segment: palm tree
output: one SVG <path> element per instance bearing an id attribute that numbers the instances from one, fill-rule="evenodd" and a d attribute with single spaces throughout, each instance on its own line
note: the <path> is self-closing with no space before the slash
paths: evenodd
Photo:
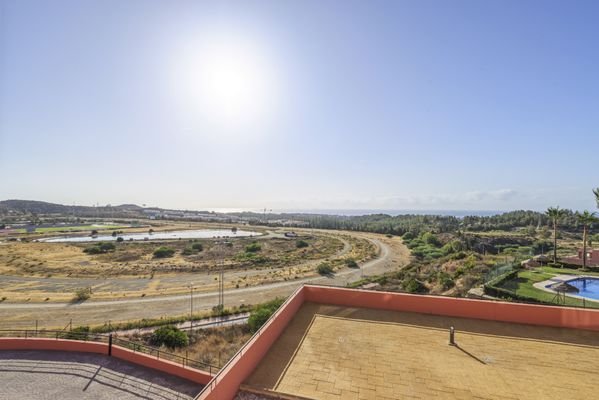
<path id="1" fill-rule="evenodd" d="M 583 227 L 583 270 L 587 269 L 586 268 L 587 256 L 587 249 L 588 231 L 589 227 L 592 223 L 597 222 L 597 218 L 595 217 L 596 213 L 587 211 L 583 211 L 585 212 L 577 214 L 578 223 L 580 223 Z"/>
<path id="2" fill-rule="evenodd" d="M 599 187 L 594 189 L 593 188 L 593 193 L 594 193 L 596 200 L 597 206 L 599 209 Z"/>
<path id="3" fill-rule="evenodd" d="M 565 215 L 565 210 L 561 209 L 557 206 L 558 207 L 549 207 L 546 212 L 546 214 L 551 220 L 553 224 L 553 236 L 554 240 L 553 247 L 553 262 L 557 264 L 557 221 Z"/>

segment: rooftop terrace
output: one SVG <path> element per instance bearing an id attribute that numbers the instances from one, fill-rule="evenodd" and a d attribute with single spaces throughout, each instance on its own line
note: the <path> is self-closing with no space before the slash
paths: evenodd
<path id="1" fill-rule="evenodd" d="M 599 311 L 595 310 L 455 298 L 304 285 L 294 293 L 270 319 L 208 384 L 199 396 L 198 400 L 218 400 L 256 398 L 315 399 L 427 399 L 432 398 L 463 399 L 587 399 L 596 397 L 598 387 L 593 377 L 599 368 Z M 456 328 L 456 346 L 449 346 L 449 326 Z"/>
<path id="2" fill-rule="evenodd" d="M 556 399 L 571 398 L 589 399 L 596 395 L 597 386 L 594 377 L 599 367 L 599 338 L 596 332 L 450 317 L 401 312 L 305 303 L 253 373 L 245 382 L 246 386 L 315 399 L 412 399 L 416 398 L 487 399 Z M 457 346 L 448 346 L 448 329 L 455 325 Z"/>

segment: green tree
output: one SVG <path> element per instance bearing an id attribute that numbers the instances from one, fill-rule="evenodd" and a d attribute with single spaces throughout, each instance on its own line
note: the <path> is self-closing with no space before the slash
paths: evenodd
<path id="1" fill-rule="evenodd" d="M 183 331 L 172 325 L 166 325 L 155 330 L 150 338 L 150 343 L 154 346 L 160 346 L 164 345 L 170 348 L 175 348 L 187 346 L 189 343 L 189 339 L 187 333 Z"/>
<path id="2" fill-rule="evenodd" d="M 594 212 L 585 211 L 582 213 L 577 214 L 577 219 L 579 224 L 583 226 L 583 270 L 586 270 L 587 256 L 587 252 L 588 234 L 589 228 L 593 223 L 598 222 Z"/>
<path id="3" fill-rule="evenodd" d="M 562 209 L 560 209 L 558 205 L 557 207 L 549 207 L 546 212 L 546 215 L 551 219 L 553 226 L 553 262 L 557 264 L 557 225 L 559 220 L 565 215 L 566 211 Z"/>
<path id="4" fill-rule="evenodd" d="M 255 308 L 251 313 L 248 319 L 248 324 L 251 332 L 256 332 L 270 317 L 281 305 L 285 300 L 277 297 L 276 299 L 260 305 Z"/>

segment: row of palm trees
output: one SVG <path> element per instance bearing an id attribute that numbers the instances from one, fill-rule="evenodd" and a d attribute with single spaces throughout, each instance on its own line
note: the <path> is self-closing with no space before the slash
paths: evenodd
<path id="1" fill-rule="evenodd" d="M 599 222 L 595 212 L 585 211 L 576 214 L 578 222 L 583 228 L 583 269 L 586 269 L 587 257 L 587 248 L 589 227 L 594 223 Z M 554 263 L 557 263 L 557 228 L 559 220 L 566 215 L 566 210 L 560 209 L 558 205 L 557 207 L 549 207 L 546 212 L 546 215 L 551 219 L 553 227 L 553 237 L 554 241 L 553 246 L 553 259 Z M 595 188 L 593 191 L 598 209 L 599 207 L 599 188 Z"/>

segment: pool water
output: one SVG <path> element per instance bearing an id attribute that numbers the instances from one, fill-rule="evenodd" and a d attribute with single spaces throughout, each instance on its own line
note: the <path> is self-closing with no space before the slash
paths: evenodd
<path id="1" fill-rule="evenodd" d="M 130 240 L 135 241 L 158 240 L 187 239 L 227 238 L 260 236 L 260 232 L 237 230 L 235 233 L 230 230 L 220 229 L 203 229 L 199 230 L 163 231 L 150 234 L 148 232 L 123 234 L 118 235 L 127 241 Z M 86 242 L 109 241 L 116 241 L 118 237 L 114 237 L 110 234 L 106 233 L 92 237 L 88 236 L 55 237 L 46 239 L 40 239 L 40 241 L 49 242 Z"/>
<path id="2" fill-rule="evenodd" d="M 599 300 L 599 278 L 590 278 L 579 278 L 567 281 L 567 283 L 579 289 L 579 293 L 574 294 L 578 296 L 596 300 Z"/>

